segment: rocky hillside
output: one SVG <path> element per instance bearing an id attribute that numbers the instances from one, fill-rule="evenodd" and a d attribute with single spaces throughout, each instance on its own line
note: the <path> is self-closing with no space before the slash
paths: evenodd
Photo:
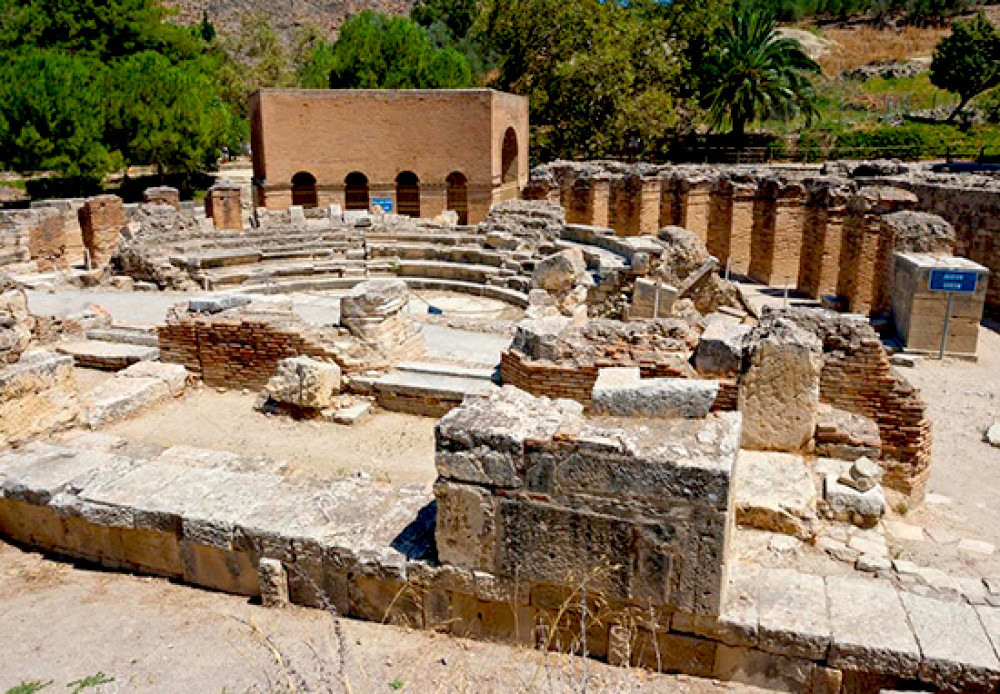
<path id="1" fill-rule="evenodd" d="M 323 28 L 332 36 L 347 18 L 367 8 L 389 14 L 408 14 L 413 0 L 162 0 L 164 5 L 178 10 L 176 20 L 186 24 L 200 21 L 205 11 L 219 32 L 229 32 L 238 28 L 241 15 L 247 12 L 260 12 L 268 17 L 279 34 L 286 36 L 298 26 L 311 23 Z"/>

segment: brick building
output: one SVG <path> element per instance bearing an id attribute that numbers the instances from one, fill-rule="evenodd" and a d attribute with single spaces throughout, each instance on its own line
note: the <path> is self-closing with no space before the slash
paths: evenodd
<path id="1" fill-rule="evenodd" d="M 410 216 L 433 217 L 448 209 L 458 211 L 461 223 L 481 222 L 494 202 L 517 197 L 528 176 L 528 99 L 488 89 L 439 90 L 326 90 L 264 89 L 250 96 L 250 109 L 256 204 L 279 211 L 293 204 L 309 207 L 338 203 L 346 209 L 367 209 L 375 205 Z"/>

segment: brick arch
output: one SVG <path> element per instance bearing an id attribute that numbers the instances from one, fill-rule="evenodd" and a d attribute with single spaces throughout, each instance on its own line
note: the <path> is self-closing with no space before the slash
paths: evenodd
<path id="1" fill-rule="evenodd" d="M 292 204 L 301 206 L 305 208 L 313 208 L 318 205 L 317 182 L 315 176 L 306 171 L 300 171 L 293 175 L 291 180 L 292 188 Z"/>
<path id="2" fill-rule="evenodd" d="M 420 182 L 418 177 L 413 171 L 403 171 L 397 175 L 395 180 L 396 186 L 396 210 L 399 214 L 414 217 L 420 217 Z"/>
<path id="3" fill-rule="evenodd" d="M 446 209 L 457 212 L 459 224 L 468 224 L 468 178 L 461 172 L 457 171 L 453 171 L 446 178 Z"/>
<path id="4" fill-rule="evenodd" d="M 520 154 L 519 149 L 518 136 L 516 130 L 512 127 L 508 127 L 505 132 L 501 148 L 501 177 L 502 183 L 506 183 L 517 182 L 518 176 Z"/>
<path id="5" fill-rule="evenodd" d="M 345 209 L 350 210 L 368 210 L 370 206 L 370 197 L 369 182 L 367 176 L 360 172 L 351 172 L 345 178 Z"/>

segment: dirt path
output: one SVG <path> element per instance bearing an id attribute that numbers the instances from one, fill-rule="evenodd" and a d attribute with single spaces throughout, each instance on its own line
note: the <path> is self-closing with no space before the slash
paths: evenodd
<path id="1" fill-rule="evenodd" d="M 86 678 L 108 681 L 86 692 L 141 692 L 197 694 L 231 692 L 428 692 L 510 693 L 517 692 L 669 692 L 677 694 L 708 694 L 726 691 L 751 693 L 765 690 L 679 676 L 655 676 L 645 672 L 610 667 L 591 660 L 549 655 L 526 649 L 487 644 L 420 631 L 334 618 L 322 611 L 297 608 L 274 610 L 249 604 L 245 599 L 176 585 L 165 580 L 80 569 L 0 542 L 0 613 L 3 617 L 3 649 L 0 653 L 0 693 L 27 682 L 51 682 L 41 692 L 68 692 L 67 684 Z"/>
<path id="2" fill-rule="evenodd" d="M 213 388 L 197 388 L 180 398 L 129 420 L 101 429 L 105 433 L 120 436 L 134 442 L 163 446 L 186 445 L 251 455 L 263 455 L 288 462 L 292 471 L 313 476 L 340 477 L 361 472 L 398 485 L 430 485 L 436 476 L 434 464 L 434 419 L 380 410 L 352 427 L 327 422 L 297 421 L 283 416 L 262 414 L 252 408 L 257 396 L 236 391 L 219 392 Z"/>
<path id="3" fill-rule="evenodd" d="M 979 362 L 975 363 L 953 360 L 923 359 L 916 368 L 899 370 L 919 389 L 928 407 L 933 429 L 933 453 L 929 500 L 920 508 L 906 514 L 904 521 L 920 525 L 934 535 L 920 542 L 906 542 L 906 550 L 924 563 L 956 572 L 984 576 L 1000 576 L 1000 553 L 984 554 L 959 550 L 958 543 L 961 539 L 981 540 L 1000 545 L 1000 448 L 995 448 L 983 441 L 983 433 L 992 422 L 1000 420 L 1000 334 L 981 326 L 979 340 Z"/>

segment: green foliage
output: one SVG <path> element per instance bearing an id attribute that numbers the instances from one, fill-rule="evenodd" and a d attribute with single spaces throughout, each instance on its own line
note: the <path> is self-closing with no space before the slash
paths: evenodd
<path id="1" fill-rule="evenodd" d="M 122 155 L 128 164 L 153 164 L 161 171 L 192 173 L 213 160 L 218 150 L 227 143 L 233 126 L 231 114 L 218 97 L 214 95 L 210 79 L 200 72 L 172 64 L 163 54 L 146 51 L 119 62 L 110 69 L 108 77 L 109 113 L 105 141 Z"/>
<path id="2" fill-rule="evenodd" d="M 54 0 L 0 0 L 0 166 L 24 172 L 50 171 L 61 174 L 67 181 L 52 183 L 52 189 L 90 191 L 105 174 L 125 164 L 155 164 L 161 172 L 193 173 L 213 161 L 221 145 L 238 145 L 244 130 L 227 103 L 222 86 L 213 74 L 225 61 L 207 43 L 215 33 L 206 15 L 200 25 L 186 29 L 164 21 L 164 10 L 156 0 Z"/>
<path id="3" fill-rule="evenodd" d="M 13 60 L 0 64 L 0 162 L 16 170 L 25 172 L 53 170 L 72 178 L 98 178 L 111 169 L 115 161 L 102 140 L 105 122 L 100 75 L 100 66 L 89 60 L 62 52 L 32 48 L 14 56 Z"/>
<path id="4" fill-rule="evenodd" d="M 720 28 L 705 59 L 699 81 L 702 86 L 700 99 L 708 111 L 711 128 L 718 130 L 728 126 L 734 136 L 742 136 L 748 124 L 765 119 L 789 120 L 800 114 L 810 117 L 816 114 L 816 96 L 809 76 L 820 73 L 819 66 L 805 54 L 798 42 L 778 35 L 773 17 L 761 11 L 745 8 L 736 8 L 728 23 Z"/>
<path id="5" fill-rule="evenodd" d="M 316 46 L 312 51 L 310 63 L 300 74 L 312 84 L 318 82 L 323 73 L 327 73 L 329 86 L 335 88 L 385 88 L 398 89 L 421 88 L 453 88 L 466 87 L 472 85 L 472 71 L 466 58 L 459 51 L 449 48 L 438 49 L 429 41 L 426 31 L 410 20 L 402 17 L 389 17 L 367 10 L 349 19 L 342 27 L 338 39 L 332 47 Z"/>
<path id="6" fill-rule="evenodd" d="M 45 681 L 36 681 L 24 682 L 19 685 L 10 688 L 6 690 L 5 694 L 34 694 L 44 689 L 52 684 L 53 680 Z"/>
<path id="7" fill-rule="evenodd" d="M 411 19 L 421 26 L 431 27 L 437 24 L 445 26 L 454 39 L 462 39 L 468 35 L 478 15 L 477 0 L 418 0 L 414 3 L 411 13 Z"/>
<path id="8" fill-rule="evenodd" d="M 668 137 L 682 124 L 683 72 L 687 64 L 683 49 L 692 36 L 713 26 L 720 3 L 680 0 L 665 6 L 648 0 L 625 2 L 590 0 L 569 3 L 558 0 L 492 0 L 484 4 L 484 13 L 473 32 L 495 62 L 493 86 L 530 97 L 533 159 L 542 161 L 558 157 L 642 156 L 662 152 Z"/>
<path id="9" fill-rule="evenodd" d="M 973 20 L 955 23 L 951 34 L 940 41 L 934 52 L 930 74 L 931 81 L 935 86 L 960 95 L 959 103 L 948 119 L 952 121 L 972 98 L 1000 84 L 1000 31 L 980 13 Z"/>
<path id="10" fill-rule="evenodd" d="M 111 684 L 115 681 L 113 677 L 109 677 L 100 671 L 95 674 L 72 682 L 66 686 L 72 690 L 72 694 L 79 694 L 87 690 L 107 684 Z"/>

